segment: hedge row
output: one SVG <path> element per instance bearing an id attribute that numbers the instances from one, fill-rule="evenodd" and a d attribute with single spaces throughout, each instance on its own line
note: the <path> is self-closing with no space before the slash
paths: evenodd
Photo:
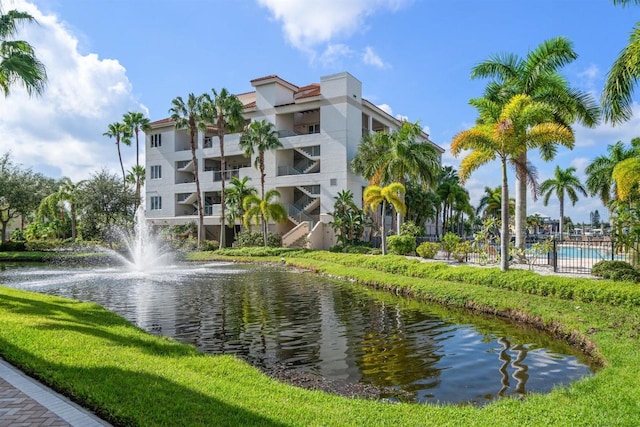
<path id="1" fill-rule="evenodd" d="M 330 262 L 345 266 L 362 267 L 399 275 L 424 279 L 433 279 L 456 282 L 457 287 L 460 283 L 487 286 L 542 296 L 553 296 L 563 299 L 584 302 L 598 302 L 612 305 L 633 306 L 640 306 L 640 287 L 634 283 L 571 277 L 547 276 L 524 270 L 514 269 L 496 274 L 497 268 L 485 268 L 466 266 L 451 266 L 445 263 L 425 262 L 400 256 L 368 256 L 348 254 L 333 254 L 328 252 L 316 251 L 318 252 L 296 253 L 291 256 Z"/>

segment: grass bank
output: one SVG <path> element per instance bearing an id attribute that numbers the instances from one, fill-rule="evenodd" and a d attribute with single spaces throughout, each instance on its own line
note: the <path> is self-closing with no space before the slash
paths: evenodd
<path id="1" fill-rule="evenodd" d="M 636 386 L 640 378 L 640 308 L 629 299 L 611 303 L 548 295 L 480 283 L 471 271 L 455 280 L 398 272 L 404 261 L 396 257 L 378 258 L 380 266 L 363 266 L 363 257 L 320 253 L 282 255 L 287 263 L 334 275 L 351 278 L 366 284 L 412 295 L 418 299 L 432 300 L 526 319 L 574 340 L 588 349 L 606 365 L 598 374 L 544 395 L 531 395 L 524 401 L 509 399 L 495 402 L 483 408 L 385 403 L 340 397 L 296 388 L 271 380 L 247 364 L 232 357 L 202 355 L 190 346 L 146 334 L 123 319 L 95 305 L 0 287 L 0 354 L 8 361 L 35 375 L 117 425 L 390 425 L 520 426 L 525 425 L 591 426 L 596 425 L 636 425 L 640 415 L 640 389 Z M 498 270 L 489 270 L 497 283 L 505 277 Z M 590 281 L 593 287 L 608 286 L 607 282 Z M 259 259 L 280 262 L 281 256 Z M 199 254 L 200 259 L 214 259 L 211 255 Z M 543 280 L 542 276 L 531 275 L 529 280 Z M 618 288 L 611 295 L 626 291 Z M 440 270 L 457 268 L 442 266 Z"/>

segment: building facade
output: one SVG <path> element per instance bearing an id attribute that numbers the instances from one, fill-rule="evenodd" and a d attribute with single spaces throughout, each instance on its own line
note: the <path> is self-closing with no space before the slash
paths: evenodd
<path id="1" fill-rule="evenodd" d="M 273 75 L 251 80 L 254 91 L 237 95 L 244 106 L 243 116 L 248 121 L 266 120 L 274 124 L 283 148 L 265 153 L 265 189 L 276 188 L 288 213 L 288 222 L 280 224 L 270 224 L 270 230 L 283 235 L 283 245 L 288 246 L 304 242 L 309 247 L 326 249 L 336 242 L 331 228 L 325 225 L 330 222 L 336 195 L 343 190 L 352 190 L 355 202 L 361 202 L 363 190 L 367 184 L 365 180 L 351 171 L 350 164 L 355 155 L 363 133 L 396 130 L 402 123 L 362 97 L 362 83 L 350 74 L 345 72 L 321 77 L 320 83 L 299 87 Z M 154 225 L 176 225 L 197 221 L 196 190 L 189 135 L 186 129 L 176 129 L 171 118 L 151 122 L 151 130 L 146 133 L 146 219 Z M 212 131 L 198 133 L 196 151 L 204 213 L 205 239 L 219 239 L 221 176 L 219 141 Z M 226 182 L 232 177 L 249 177 L 256 188 L 260 186 L 259 171 L 253 167 L 254 160 L 244 156 L 239 144 L 241 133 L 225 135 Z M 444 150 L 429 140 L 428 135 L 423 134 L 424 143 L 432 144 L 441 154 Z M 226 241 L 233 241 L 231 232 Z"/>

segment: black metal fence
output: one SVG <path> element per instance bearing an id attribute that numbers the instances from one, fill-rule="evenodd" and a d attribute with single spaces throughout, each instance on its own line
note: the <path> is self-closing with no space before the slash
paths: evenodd
<path id="1" fill-rule="evenodd" d="M 524 257 L 510 256 L 510 263 L 527 264 L 532 267 L 537 266 L 550 268 L 555 272 L 585 274 L 589 274 L 593 265 L 602 260 L 620 260 L 634 265 L 639 254 L 635 251 L 627 251 L 619 247 L 613 239 L 606 237 L 602 238 L 591 238 L 583 240 L 552 241 L 552 247 L 550 251 L 536 250 L 537 246 L 528 243 Z M 500 259 L 500 248 L 498 244 L 492 244 L 484 248 L 473 250 L 466 254 L 464 261 L 481 264 L 498 264 Z M 447 257 L 445 253 L 440 252 L 437 258 Z M 450 259 L 455 261 L 455 254 L 451 254 Z"/>

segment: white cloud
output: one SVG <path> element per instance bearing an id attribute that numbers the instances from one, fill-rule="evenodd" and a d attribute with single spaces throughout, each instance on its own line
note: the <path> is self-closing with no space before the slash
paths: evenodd
<path id="1" fill-rule="evenodd" d="M 384 63 L 383 61 L 373 49 L 371 46 L 367 46 L 364 51 L 363 56 L 363 62 L 367 65 L 371 65 L 375 67 L 383 69 L 384 68 L 388 68 L 388 64 Z"/>
<path id="2" fill-rule="evenodd" d="M 632 109 L 632 118 L 628 121 L 622 124 L 616 126 L 612 126 L 608 124 L 601 124 L 595 128 L 588 128 L 579 125 L 575 126 L 575 132 L 576 148 L 585 147 L 600 147 L 613 144 L 620 140 L 626 143 L 630 142 L 632 138 L 640 136 L 640 105 L 633 102 Z"/>
<path id="3" fill-rule="evenodd" d="M 91 173 L 104 167 L 116 172 L 120 170 L 117 152 L 112 141 L 103 136 L 109 123 L 120 120 L 124 112 L 134 110 L 146 112 L 146 108 L 135 101 L 125 68 L 116 60 L 99 58 L 96 54 L 81 55 L 78 51 L 78 40 L 55 15 L 45 15 L 34 5 L 23 0 L 15 0 L 10 8 L 26 11 L 36 18 L 38 25 L 29 25 L 20 29 L 19 38 L 29 41 L 34 47 L 37 55 L 47 68 L 48 82 L 44 94 L 38 98 L 29 98 L 24 89 L 18 86 L 12 87 L 11 94 L 0 102 L 0 153 L 11 151 L 12 161 L 54 177 L 68 176 L 74 180 L 84 179 Z M 123 155 L 127 168 L 135 162 L 135 150 L 125 148 Z"/>
<path id="4" fill-rule="evenodd" d="M 314 60 L 316 56 L 315 50 L 317 46 L 327 43 L 339 38 L 347 38 L 355 33 L 366 30 L 366 18 L 381 10 L 396 11 L 409 3 L 413 0 L 333 0 L 313 1 L 285 0 L 257 0 L 259 5 L 268 9 L 275 20 L 282 23 L 282 27 L 286 40 L 294 47 L 308 54 Z M 363 53 L 363 59 L 367 65 L 384 66 L 384 62 L 373 51 L 366 48 Z"/>
<path id="5" fill-rule="evenodd" d="M 353 52 L 347 45 L 341 44 L 330 44 L 320 56 L 319 61 L 326 67 L 339 63 L 340 59 L 344 58 L 348 58 L 352 56 Z"/>

